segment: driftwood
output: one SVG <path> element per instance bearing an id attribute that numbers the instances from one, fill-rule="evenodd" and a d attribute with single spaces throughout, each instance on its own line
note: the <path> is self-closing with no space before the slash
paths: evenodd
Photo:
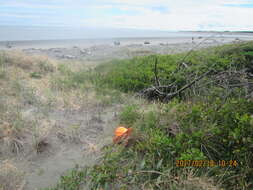
<path id="1" fill-rule="evenodd" d="M 185 61 L 187 57 L 191 55 L 191 54 L 195 49 L 199 48 L 199 46 L 208 40 L 212 39 L 217 35 L 215 34 L 213 35 L 212 35 L 203 39 L 200 43 L 197 44 L 188 51 L 188 53 L 186 53 L 186 54 L 178 63 L 178 69 L 182 68 L 180 67 L 183 66 L 187 68 L 188 68 L 188 65 L 186 65 Z"/>
<path id="2" fill-rule="evenodd" d="M 246 93 L 246 97 L 253 96 L 253 81 L 252 83 L 253 75 L 253 66 L 246 68 L 242 70 L 238 70 L 234 67 L 232 62 L 231 67 L 224 71 L 216 71 L 215 68 L 216 63 L 210 66 L 208 71 L 204 73 L 198 73 L 199 71 L 194 72 L 185 77 L 185 81 L 190 81 L 182 87 L 177 85 L 175 80 L 172 84 L 167 84 L 159 79 L 158 62 L 157 57 L 154 57 L 154 68 L 153 72 L 154 74 L 154 85 L 150 86 L 150 87 L 143 90 L 138 94 L 150 100 L 158 100 L 167 102 L 174 98 L 178 96 L 185 95 L 185 91 L 190 88 L 189 95 L 197 95 L 197 93 L 205 91 L 209 91 L 208 87 L 210 87 L 210 85 L 219 87 L 225 89 L 226 93 L 225 97 L 230 95 L 233 88 L 243 88 L 245 93 Z M 178 65 L 175 72 L 191 69 L 189 65 L 185 62 L 186 59 L 194 50 L 196 48 L 206 41 L 213 38 L 213 35 L 204 39 L 198 44 L 194 47 L 177 63 Z M 208 77 L 208 81 L 201 82 L 201 78 L 202 79 L 206 77 Z"/>
<path id="3" fill-rule="evenodd" d="M 198 81 L 202 79 L 204 77 L 211 73 L 213 71 L 212 69 L 210 70 L 205 73 L 201 75 L 197 78 L 188 84 L 183 87 L 177 91 L 173 93 L 167 94 L 165 98 L 165 101 L 167 101 L 173 98 L 185 90 L 189 88 Z"/>
<path id="4" fill-rule="evenodd" d="M 188 84 L 187 84 L 178 90 L 175 91 L 170 93 L 166 93 L 167 90 L 168 92 L 168 89 L 176 88 L 177 87 L 173 84 L 175 83 L 165 86 L 159 86 L 160 84 L 159 82 L 156 83 L 159 84 L 159 85 L 155 86 L 153 86 L 142 91 L 141 94 L 145 97 L 151 100 L 154 99 L 158 99 L 164 101 L 168 101 L 170 100 L 184 91 L 189 88 L 198 81 L 202 79 L 204 77 L 211 73 L 214 70 L 210 70 L 205 73 L 201 75 L 194 80 Z"/>
<path id="5" fill-rule="evenodd" d="M 228 94 L 232 93 L 230 91 L 234 88 L 241 88 L 245 89 L 246 95 L 248 97 L 253 95 L 253 82 L 246 77 L 247 75 L 246 71 L 221 72 L 215 73 L 215 71 L 211 68 L 210 70 L 202 74 L 201 74 L 194 79 L 192 79 L 189 83 L 178 89 L 178 87 L 175 83 L 175 82 L 168 85 L 161 85 L 161 84 L 158 77 L 157 71 L 155 68 L 155 84 L 157 85 L 152 86 L 141 91 L 139 94 L 144 97 L 150 100 L 154 100 L 156 99 L 162 101 L 167 102 L 176 97 L 179 96 L 183 93 L 188 89 L 192 88 L 192 92 L 193 91 L 203 88 L 207 88 L 208 90 L 208 85 L 214 85 L 223 89 L 227 90 Z M 206 77 L 208 77 L 208 81 L 198 83 L 202 79 Z"/>
<path id="6" fill-rule="evenodd" d="M 157 66 L 158 62 L 157 57 L 155 57 L 155 66 L 154 70 L 156 85 L 159 86 L 160 86 L 160 82 L 158 76 Z"/>

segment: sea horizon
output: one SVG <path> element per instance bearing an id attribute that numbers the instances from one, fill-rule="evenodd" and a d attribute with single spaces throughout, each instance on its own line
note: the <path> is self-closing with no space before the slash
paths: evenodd
<path id="1" fill-rule="evenodd" d="M 203 37 L 207 37 L 213 34 L 224 35 L 229 35 L 233 34 L 242 36 L 253 35 L 248 31 L 180 31 L 148 30 L 135 29 L 123 28 L 116 29 L 112 28 L 97 28 L 75 27 L 63 27 L 31 26 L 10 26 L 0 25 L 0 41 L 3 42 L 11 41 L 15 42 L 20 41 L 46 41 L 72 40 L 98 40 L 117 39 L 121 39 L 152 38 L 166 38 L 189 37 L 196 37 L 201 34 Z"/>

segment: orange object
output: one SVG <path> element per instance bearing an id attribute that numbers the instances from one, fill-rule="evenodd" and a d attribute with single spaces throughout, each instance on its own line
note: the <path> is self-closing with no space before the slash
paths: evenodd
<path id="1" fill-rule="evenodd" d="M 115 131 L 115 135 L 113 139 L 114 144 L 115 143 L 119 143 L 123 140 L 128 138 L 132 131 L 132 128 L 130 128 L 128 129 L 123 126 L 118 126 L 120 127 L 117 127 Z"/>
<path id="2" fill-rule="evenodd" d="M 118 127 L 117 129 L 116 127 L 115 134 L 116 137 L 124 135 L 128 130 L 127 128 L 123 127 Z"/>

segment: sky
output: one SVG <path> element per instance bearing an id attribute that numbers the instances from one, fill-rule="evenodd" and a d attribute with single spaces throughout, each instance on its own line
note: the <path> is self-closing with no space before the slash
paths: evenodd
<path id="1" fill-rule="evenodd" d="M 245 30 L 249 30 L 253 31 L 253 0 L 0 0 L 0 26 L 40 26 L 79 27 L 102 28 L 116 28 L 143 29 L 169 31 L 200 30 L 214 30 L 223 31 L 228 30 L 232 31 Z"/>

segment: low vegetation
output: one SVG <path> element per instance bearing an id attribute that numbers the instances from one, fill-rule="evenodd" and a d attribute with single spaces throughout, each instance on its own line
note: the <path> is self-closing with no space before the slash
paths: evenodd
<path id="1" fill-rule="evenodd" d="M 25 184 L 23 179 L 24 175 L 24 172 L 18 168 L 15 162 L 15 158 L 20 158 L 29 152 L 30 154 L 37 151 L 35 146 L 33 146 L 33 138 L 37 135 L 36 127 L 40 126 L 43 131 L 43 128 L 36 115 L 29 115 L 25 116 L 24 112 L 32 108 L 37 108 L 38 112 L 42 113 L 43 108 L 46 108 L 45 103 L 36 93 L 36 89 L 29 84 L 31 81 L 29 74 L 36 71 L 45 77 L 54 71 L 54 66 L 46 58 L 26 56 L 20 52 L 5 52 L 1 51 L 0 54 L 0 189 L 6 190 L 23 189 Z M 40 118 L 40 122 L 44 121 Z"/>
<path id="2" fill-rule="evenodd" d="M 32 107 L 38 107 L 43 108 L 42 104 L 43 104 L 42 100 L 36 94 L 35 89 L 27 84 L 29 83 L 25 81 L 29 76 L 28 72 L 40 72 L 46 75 L 51 72 L 53 72 L 53 68 L 52 64 L 48 63 L 46 59 L 38 58 L 33 58 L 25 56 L 18 52 L 6 53 L 8 52 L 1 52 L 0 57 L 0 64 L 2 76 L 0 82 L 0 89 L 1 87 L 0 96 L 0 144 L 1 142 L 0 151 L 1 159 L 5 158 L 6 159 L 14 155 L 20 154 L 22 152 L 26 151 L 27 146 L 24 140 L 24 136 L 26 135 L 28 130 L 34 130 L 36 120 L 34 116 L 28 119 L 24 117 L 23 111 Z"/>
<path id="3" fill-rule="evenodd" d="M 61 178 L 60 182 L 53 190 L 67 189 L 72 190 L 80 189 L 85 186 L 89 189 L 187 189 L 214 189 L 245 190 L 253 188 L 253 121 L 252 84 L 253 42 L 230 45 L 173 55 L 157 55 L 135 58 L 128 60 L 118 60 L 96 67 L 94 71 L 69 73 L 69 79 L 58 83 L 63 88 L 81 88 L 87 80 L 97 89 L 109 89 L 137 95 L 148 99 L 143 103 L 126 105 L 119 117 L 121 124 L 134 129 L 134 133 L 127 146 L 119 145 L 111 145 L 104 148 L 104 156 L 99 163 L 92 167 L 81 168 L 77 167 Z"/>
<path id="4" fill-rule="evenodd" d="M 50 121 L 48 115 L 53 110 L 57 113 L 67 113 L 98 108 L 103 109 L 109 106 L 118 104 L 125 105 L 117 117 L 120 125 L 133 128 L 133 132 L 127 146 L 110 144 L 101 149 L 104 154 L 98 163 L 93 166 L 83 168 L 78 166 L 62 176 L 58 185 L 50 190 L 73 190 L 85 188 L 90 189 L 152 189 L 199 190 L 210 189 L 247 190 L 253 188 L 253 105 L 252 101 L 253 85 L 253 43 L 250 42 L 205 49 L 172 55 L 154 55 L 126 60 L 115 60 L 98 66 L 94 69 L 87 69 L 79 64 L 69 63 L 57 64 L 44 57 L 33 57 L 24 55 L 19 52 L 0 52 L 0 189 L 22 189 L 25 185 L 23 178 L 24 173 L 18 169 L 11 160 L 23 156 L 27 153 L 42 154 L 50 146 L 54 145 L 50 138 L 58 139 L 57 135 L 66 140 L 80 143 L 81 130 L 73 132 L 71 125 L 63 128 Z M 30 110 L 35 110 L 30 114 Z"/>
<path id="5" fill-rule="evenodd" d="M 123 101 L 123 95 L 118 91 L 95 88 L 88 79 L 90 76 L 87 71 L 87 66 L 78 62 L 58 61 L 42 56 L 36 56 L 28 55 L 18 51 L 12 51 L 0 51 L 0 190 L 33 189 L 38 187 L 48 185 L 41 182 L 41 178 L 47 178 L 47 174 L 58 173 L 64 172 L 69 167 L 55 166 L 51 171 L 46 169 L 50 167 L 50 161 L 55 162 L 55 157 L 65 149 L 74 151 L 62 157 L 61 161 L 68 164 L 73 164 L 73 152 L 79 156 L 94 154 L 98 146 L 93 145 L 96 140 L 97 143 L 102 132 L 103 132 L 105 123 L 114 119 L 112 110 L 107 111 L 107 118 L 104 117 L 104 110 L 116 102 Z M 49 179 L 45 182 L 54 181 L 57 179 Z M 33 180 L 29 179 L 29 175 L 33 175 Z M 85 135 L 86 139 L 81 138 Z"/>

